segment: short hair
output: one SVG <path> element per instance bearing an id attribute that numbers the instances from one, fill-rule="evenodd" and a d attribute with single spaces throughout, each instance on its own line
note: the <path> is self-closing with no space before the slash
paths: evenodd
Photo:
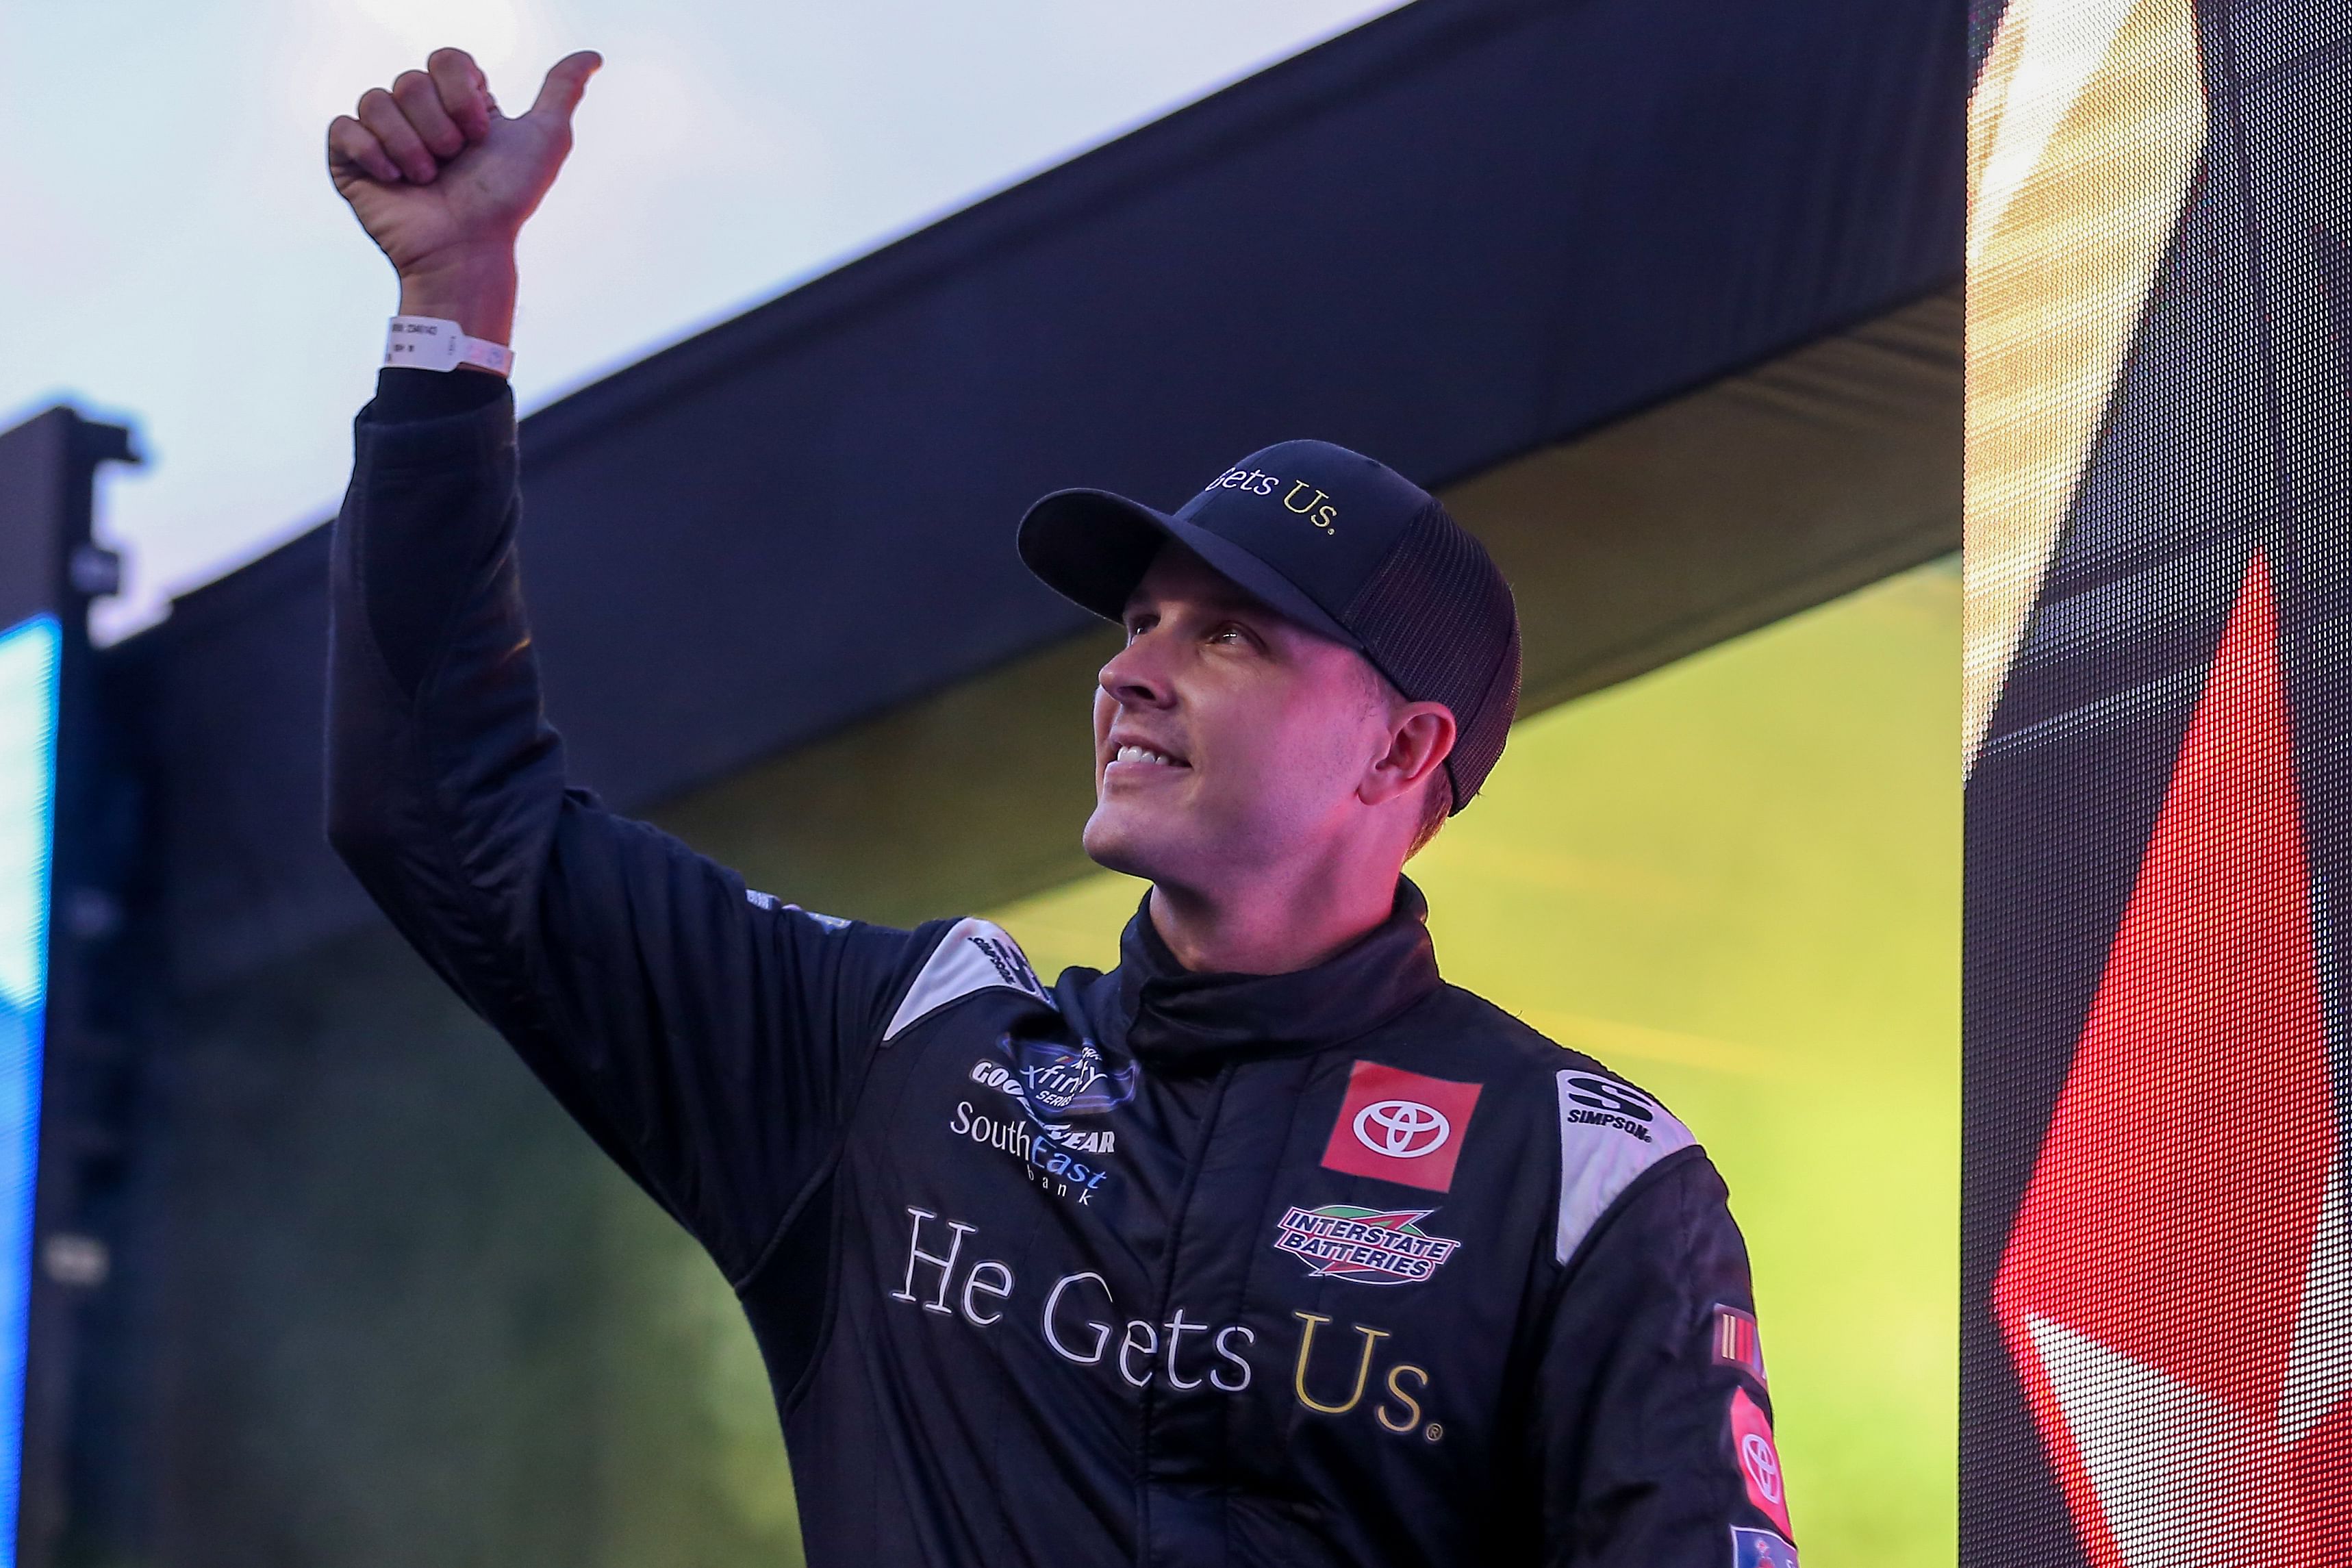
<path id="1" fill-rule="evenodd" d="M 1454 799 L 1451 779 L 1444 766 L 1434 768 L 1424 788 L 1422 817 L 1407 852 L 1408 859 L 1416 855 L 1436 837 L 1453 812 Z"/>

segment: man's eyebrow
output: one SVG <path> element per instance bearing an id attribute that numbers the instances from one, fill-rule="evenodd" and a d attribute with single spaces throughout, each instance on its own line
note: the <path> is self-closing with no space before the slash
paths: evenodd
<path id="1" fill-rule="evenodd" d="M 1280 613 L 1262 600 L 1237 584 L 1221 582 L 1216 587 L 1196 595 L 1194 600 L 1203 607 L 1215 613 L 1245 615 L 1253 618 L 1280 618 Z"/>

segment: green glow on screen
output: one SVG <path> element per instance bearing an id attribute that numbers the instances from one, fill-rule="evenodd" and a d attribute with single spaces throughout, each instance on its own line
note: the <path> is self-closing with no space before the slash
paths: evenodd
<path id="1" fill-rule="evenodd" d="M 1955 1561 L 1958 1270 L 1959 791 L 1957 726 L 1960 593 L 1956 562 L 1927 566 L 1520 724 L 1489 787 L 1415 862 L 1444 973 L 1662 1096 L 1696 1131 L 1727 1177 L 1749 1247 L 1793 1520 L 1808 1568 L 1925 1568 Z M 1045 975 L 1076 962 L 1107 968 L 1140 885 L 1106 872 L 996 912 Z"/>

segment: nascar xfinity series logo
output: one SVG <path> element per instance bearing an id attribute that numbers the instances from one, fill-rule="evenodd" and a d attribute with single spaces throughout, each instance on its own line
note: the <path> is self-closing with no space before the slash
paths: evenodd
<path id="1" fill-rule="evenodd" d="M 1065 1043 L 1015 1038 L 1008 1034 L 997 1039 L 997 1056 L 974 1061 L 969 1079 L 1005 1096 L 1020 1108 L 1020 1118 L 992 1117 L 968 1101 L 958 1102 L 949 1122 L 951 1133 L 995 1147 L 1021 1161 L 1029 1178 L 1056 1194 L 1084 1204 L 1102 1189 L 1108 1175 L 1101 1159 L 1116 1151 L 1116 1131 L 1108 1127 L 1084 1127 L 1064 1119 L 1102 1117 L 1133 1098 L 1138 1070 L 1133 1063 L 1114 1070 L 1092 1040 L 1082 1040 L 1074 1047 Z"/>
<path id="2" fill-rule="evenodd" d="M 1275 1247 L 1294 1255 L 1308 1265 L 1311 1277 L 1342 1279 L 1378 1286 L 1413 1283 L 1427 1279 L 1460 1246 L 1457 1240 L 1427 1234 L 1417 1224 L 1433 1210 L 1384 1211 L 1335 1203 L 1312 1209 L 1291 1206 L 1279 1223 Z"/>
<path id="3" fill-rule="evenodd" d="M 1076 1116 L 1104 1114 L 1132 1098 L 1137 1072 L 1133 1063 L 1114 1073 L 1093 1041 L 1082 1041 L 1076 1051 L 1052 1041 L 1017 1040 L 1006 1036 L 998 1047 L 1010 1058 L 1024 1089 L 1024 1099 L 1034 1115 Z"/>
<path id="4" fill-rule="evenodd" d="M 1082 1040 L 1075 1049 L 1064 1043 L 1015 1038 L 1008 1034 L 996 1041 L 1000 1059 L 981 1058 L 971 1070 L 971 1079 L 1013 1099 L 1042 1139 L 1062 1147 L 1099 1155 L 1113 1152 L 1116 1133 L 1108 1128 L 1089 1130 L 1075 1127 L 1063 1119 L 1104 1116 L 1133 1098 L 1138 1069 L 1132 1062 L 1114 1071 L 1092 1040 Z"/>

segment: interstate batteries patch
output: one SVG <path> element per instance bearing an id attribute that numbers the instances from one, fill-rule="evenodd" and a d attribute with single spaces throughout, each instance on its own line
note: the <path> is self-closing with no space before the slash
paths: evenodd
<path id="1" fill-rule="evenodd" d="M 1313 1278 L 1333 1278 L 1376 1285 L 1409 1284 L 1427 1279 L 1460 1246 L 1457 1240 L 1427 1234 L 1417 1224 L 1434 1210 L 1385 1211 L 1335 1203 L 1316 1208 L 1290 1207 L 1279 1223 L 1274 1247 L 1306 1262 Z"/>

